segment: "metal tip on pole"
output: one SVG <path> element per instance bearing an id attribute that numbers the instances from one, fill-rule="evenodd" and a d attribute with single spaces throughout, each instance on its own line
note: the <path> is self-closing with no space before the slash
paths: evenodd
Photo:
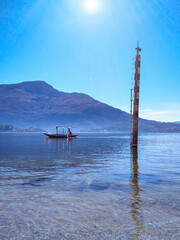
<path id="1" fill-rule="evenodd" d="M 137 53 L 138 55 L 141 50 L 142 50 L 139 46 L 139 41 L 137 41 L 137 46 L 136 51 L 137 49 Z"/>

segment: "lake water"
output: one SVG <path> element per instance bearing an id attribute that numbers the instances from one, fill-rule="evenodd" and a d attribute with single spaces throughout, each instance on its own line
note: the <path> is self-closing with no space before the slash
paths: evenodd
<path id="1" fill-rule="evenodd" d="M 41 134 L 7 133 L 0 133 L 0 239 L 32 239 L 66 239 L 78 240 L 89 239 L 101 240 L 120 239 L 180 239 L 180 134 L 158 134 L 140 135 L 138 152 L 130 150 L 129 141 L 129 136 L 125 134 L 80 134 L 77 139 L 49 139 Z"/>

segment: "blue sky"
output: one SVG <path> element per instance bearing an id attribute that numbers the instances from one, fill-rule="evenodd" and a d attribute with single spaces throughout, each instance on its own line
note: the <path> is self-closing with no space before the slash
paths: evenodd
<path id="1" fill-rule="evenodd" d="M 149 119 L 164 121 L 173 121 L 180 120 L 180 13 L 180 2 L 176 0 L 64 0 L 28 0 L 24 1 L 16 0 L 0 0 L 0 84 L 16 83 L 24 81 L 43 80 L 59 90 L 67 92 L 83 92 L 100 101 L 129 112 L 131 80 L 133 71 L 133 59 L 135 55 L 135 49 L 138 39 L 142 50 L 141 78 L 140 87 L 140 116 Z M 94 10 L 90 3 L 88 8 L 86 1 L 96 1 Z"/>

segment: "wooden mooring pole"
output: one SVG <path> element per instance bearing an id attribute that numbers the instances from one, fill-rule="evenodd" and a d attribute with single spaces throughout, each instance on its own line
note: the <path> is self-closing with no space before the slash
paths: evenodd
<path id="1" fill-rule="evenodd" d="M 133 125 L 132 112 L 132 108 L 133 100 L 132 93 L 132 89 L 131 87 L 131 91 L 130 104 L 130 143 L 132 146 L 132 134 L 133 128 L 132 123 Z"/>
<path id="2" fill-rule="evenodd" d="M 139 96 L 140 78 L 140 73 L 141 55 L 138 53 L 142 50 L 141 49 L 139 46 L 139 42 L 137 43 L 137 47 L 136 49 L 137 53 L 135 59 L 135 66 L 134 83 L 134 92 L 133 109 L 133 117 L 132 128 L 132 132 L 131 146 L 133 147 L 137 147 L 138 145 L 138 126 L 139 108 Z"/>

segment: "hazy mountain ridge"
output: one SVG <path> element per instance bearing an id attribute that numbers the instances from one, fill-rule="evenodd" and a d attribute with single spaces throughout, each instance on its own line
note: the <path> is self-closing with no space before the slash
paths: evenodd
<path id="1" fill-rule="evenodd" d="M 0 122 L 3 122 L 24 127 L 34 126 L 47 129 L 53 128 L 57 125 L 74 125 L 78 127 L 78 129 L 113 129 L 129 131 L 130 124 L 129 123 L 130 118 L 128 113 L 98 101 L 87 95 L 82 93 L 66 93 L 55 89 L 44 81 L 32 81 L 30 82 L 25 82 L 17 84 L 8 84 L 0 85 Z M 163 123 L 141 119 L 139 126 L 140 131 L 164 131 L 180 132 L 180 125 L 173 123 Z"/>
<path id="2" fill-rule="evenodd" d="M 14 126 L 9 124 L 1 123 L 0 126 L 0 132 L 41 132 L 45 131 L 39 128 L 30 127 L 28 128 L 22 128 Z"/>
<path id="3" fill-rule="evenodd" d="M 40 127 L 53 126 L 57 124 L 69 125 L 74 124 L 82 126 L 95 126 L 100 125 L 104 126 L 109 125 L 111 121 L 124 115 L 128 118 L 128 114 L 120 110 L 114 108 L 95 100 L 91 97 L 87 95 L 80 93 L 68 93 L 60 92 L 51 86 L 46 83 L 42 81 L 36 81 L 32 82 L 25 82 L 18 84 L 0 85 L 0 121 L 18 125 L 25 127 L 36 124 L 36 126 Z"/>

